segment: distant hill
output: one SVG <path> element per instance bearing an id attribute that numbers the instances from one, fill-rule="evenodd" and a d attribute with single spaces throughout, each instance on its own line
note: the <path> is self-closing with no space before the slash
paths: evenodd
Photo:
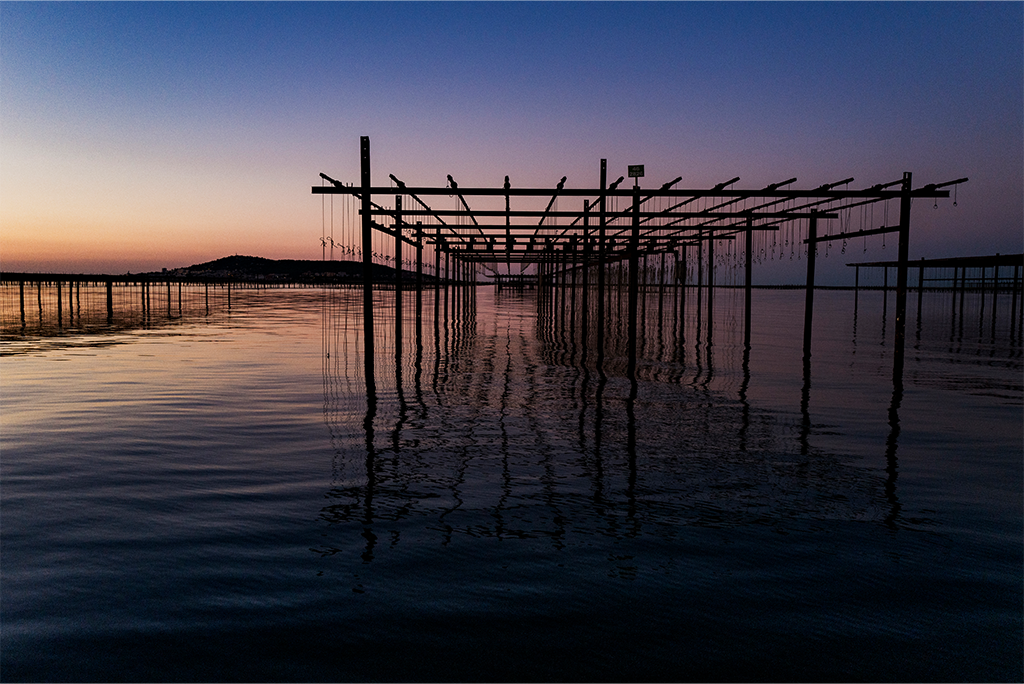
<path id="1" fill-rule="evenodd" d="M 172 271 L 170 274 L 185 277 L 220 279 L 313 283 L 322 282 L 355 282 L 362 280 L 363 262 L 315 260 L 277 260 L 252 256 L 234 255 Z M 380 282 L 394 281 L 396 272 L 394 268 L 374 263 L 372 270 L 374 280 Z M 402 272 L 403 280 L 414 280 L 417 274 L 407 270 Z M 424 280 L 433 281 L 433 277 L 424 274 Z"/>

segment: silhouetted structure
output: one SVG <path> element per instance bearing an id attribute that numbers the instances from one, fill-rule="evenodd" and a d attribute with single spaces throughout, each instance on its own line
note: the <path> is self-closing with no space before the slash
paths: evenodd
<path id="1" fill-rule="evenodd" d="M 910 213 L 912 199 L 950 197 L 945 187 L 968 181 L 964 178 L 914 189 L 909 171 L 899 180 L 850 191 L 851 178 L 809 189 L 791 189 L 795 177 L 760 189 L 734 189 L 738 176 L 708 189 L 678 189 L 681 176 L 657 189 L 618 188 L 623 177 L 608 185 L 605 160 L 601 160 L 600 186 L 586 189 L 566 189 L 563 176 L 553 189 L 513 188 L 507 175 L 501 188 L 461 187 L 449 173 L 447 187 L 410 187 L 391 174 L 392 187 L 372 187 L 369 137 L 360 138 L 360 185 L 349 187 L 321 172 L 320 176 L 331 184 L 311 188 L 314 194 L 353 196 L 359 200 L 360 246 L 364 267 L 364 318 L 368 391 L 373 386 L 373 285 L 374 231 L 394 238 L 395 259 L 399 262 L 402 242 L 415 246 L 420 266 L 424 242 L 434 250 L 437 276 L 443 254 L 446 280 L 456 279 L 462 286 L 475 284 L 481 266 L 497 276 L 497 266 L 504 263 L 507 273 L 498 284 L 512 283 L 512 264 L 519 264 L 519 276 L 532 267 L 539 292 L 538 315 L 557 317 L 576 304 L 577 294 L 586 298 L 595 280 L 599 327 L 604 325 L 603 308 L 613 289 L 626 292 L 628 356 L 635 364 L 639 292 L 671 285 L 684 308 L 688 251 L 696 250 L 698 317 L 706 307 L 708 340 L 711 341 L 717 243 L 731 243 L 742 235 L 745 245 L 746 324 L 749 330 L 754 241 L 785 230 L 785 244 L 806 252 L 807 274 L 803 352 L 810 356 L 816 252 L 820 243 L 896 233 L 899 241 L 897 266 L 894 380 L 902 376 L 909 255 Z M 458 198 L 456 209 L 432 208 L 425 199 L 445 195 Z M 876 227 L 864 209 L 879 202 L 885 205 L 883 225 Z M 819 222 L 839 220 L 839 231 L 819 230 Z M 561 209 L 558 201 L 583 200 L 579 209 Z M 897 221 L 888 221 L 888 202 L 898 202 Z M 652 257 L 662 262 L 660 272 L 653 274 L 649 264 Z M 853 229 L 853 209 L 861 209 L 860 227 Z M 472 209 L 467 198 L 479 198 L 486 206 Z M 670 256 L 674 274 L 666 273 L 666 255 Z M 393 209 L 377 203 L 392 196 Z M 401 303 L 396 299 L 396 320 L 401 321 Z M 418 208 L 403 207 L 403 197 L 415 203 Z"/>

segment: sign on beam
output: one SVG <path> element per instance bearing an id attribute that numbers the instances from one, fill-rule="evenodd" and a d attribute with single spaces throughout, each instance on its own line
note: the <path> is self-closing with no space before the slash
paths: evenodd
<path id="1" fill-rule="evenodd" d="M 640 178 L 644 177 L 644 165 L 628 165 L 628 177 L 636 178 Z"/>

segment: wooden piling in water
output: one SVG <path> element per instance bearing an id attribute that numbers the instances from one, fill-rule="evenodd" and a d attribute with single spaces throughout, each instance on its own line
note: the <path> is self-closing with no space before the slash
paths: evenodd
<path id="1" fill-rule="evenodd" d="M 744 341 L 745 347 L 749 348 L 751 336 L 752 281 L 752 264 L 753 252 L 752 248 L 753 220 L 749 217 L 747 220 L 747 229 L 745 232 L 745 262 L 744 266 L 745 278 L 745 298 L 744 321 Z"/>
<path id="2" fill-rule="evenodd" d="M 361 219 L 361 225 L 363 274 L 363 325 L 364 347 L 364 372 L 368 398 L 368 402 L 375 402 L 374 355 L 374 334 L 372 276 L 372 224 L 370 191 L 371 183 L 371 165 L 369 136 L 361 136 L 360 143 Z"/>
<path id="3" fill-rule="evenodd" d="M 635 381 L 637 343 L 637 316 L 639 252 L 639 187 L 634 185 L 632 215 L 632 226 L 630 235 L 629 252 L 628 313 L 627 312 L 628 322 L 627 342 L 628 346 L 627 375 L 630 379 Z"/>
<path id="4" fill-rule="evenodd" d="M 809 234 L 806 282 L 803 349 L 805 358 L 809 359 L 811 350 L 814 290 L 815 276 L 815 258 L 817 230 L 817 218 L 812 210 L 812 214 L 808 220 L 808 230 Z"/>

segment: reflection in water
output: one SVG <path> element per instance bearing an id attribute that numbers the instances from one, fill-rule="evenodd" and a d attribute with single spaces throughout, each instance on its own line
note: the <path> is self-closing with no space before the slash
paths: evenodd
<path id="1" fill-rule="evenodd" d="M 903 380 L 896 377 L 888 413 L 876 416 L 887 427 L 884 474 L 854 467 L 854 459 L 817 444 L 811 357 L 804 354 L 798 405 L 751 402 L 750 392 L 760 378 L 750 359 L 757 349 L 742 343 L 746 331 L 715 318 L 718 343 L 713 346 L 709 335 L 691 334 L 697 344 L 686 347 L 676 332 L 713 323 L 696 310 L 690 320 L 664 321 L 665 316 L 682 316 L 683 307 L 665 307 L 659 290 L 648 294 L 635 374 L 624 355 L 627 344 L 613 306 L 604 331 L 605 348 L 592 353 L 602 333 L 583 324 L 583 309 L 560 293 L 548 304 L 537 304 L 536 295 L 478 292 L 485 316 L 482 320 L 464 292 L 441 293 L 461 307 L 425 325 L 435 333 L 426 343 L 378 352 L 395 363 L 364 419 L 366 465 L 361 478 L 351 471 L 329 495 L 336 502 L 324 509 L 323 518 L 339 525 L 355 520 L 354 510 L 362 510 L 365 528 L 413 518 L 444 535 L 546 537 L 561 545 L 568 534 L 650 534 L 666 525 L 780 525 L 818 517 L 877 521 L 892 528 L 900 524 L 901 505 L 896 490 Z M 338 346 L 357 325 L 357 308 L 329 305 L 323 324 Z M 343 405 L 326 416 L 351 416 L 360 395 L 339 392 L 326 397 L 327 403 Z M 409 411 L 402 365 L 417 367 L 411 391 L 418 399 L 418 411 Z M 387 459 L 374 444 L 374 424 L 391 434 Z M 423 393 L 420 357 L 430 356 L 429 393 Z M 340 444 L 337 459 L 350 461 L 353 452 Z M 353 384 L 327 378 L 325 389 Z M 852 348 L 857 349 L 857 322 L 854 317 Z M 538 305 L 555 314 L 535 317 Z M 918 315 L 918 338 L 924 324 Z"/>
<path id="2" fill-rule="evenodd" d="M 899 394 L 890 409 L 885 474 L 856 466 L 856 459 L 817 444 L 810 358 L 804 357 L 798 405 L 768 404 L 751 400 L 760 376 L 741 326 L 721 326 L 715 345 L 684 346 L 673 332 L 685 327 L 647 318 L 635 376 L 627 377 L 621 326 L 609 320 L 604 353 L 592 354 L 598 332 L 583 329 L 580 320 L 537 321 L 535 295 L 479 292 L 478 313 L 459 291 L 448 294 L 463 309 L 423 325 L 434 334 L 408 341 L 396 352 L 386 335 L 379 341 L 377 395 L 371 398 L 352 390 L 360 385 L 359 304 L 342 292 L 326 292 L 323 325 L 331 359 L 355 359 L 325 364 L 325 418 L 332 436 L 350 435 L 350 442 L 334 438 L 338 474 L 320 516 L 331 525 L 355 529 L 365 538 L 363 561 L 373 561 L 373 546 L 385 532 L 396 542 L 406 534 L 435 534 L 447 545 L 455 536 L 545 538 L 557 548 L 585 536 L 673 535 L 680 524 L 717 527 L 752 524 L 783 527 L 814 519 L 844 519 L 899 524 L 895 472 Z M 682 308 L 658 307 L 659 292 L 651 292 L 647 311 L 676 315 Z M 361 449 L 357 449 L 352 419 L 361 414 Z M 331 541 L 315 551 L 337 553 L 345 545 Z M 380 293 L 380 311 L 388 311 L 387 293 Z"/>
<path id="3" fill-rule="evenodd" d="M 143 281 L 110 283 L 82 281 L 66 282 L 18 282 L 0 283 L 0 339 L 11 343 L 3 352 L 7 354 L 85 344 L 89 346 L 115 343 L 117 336 L 136 331 L 151 330 L 203 320 L 208 322 L 231 311 L 231 292 L 235 290 L 237 303 L 240 286 L 243 292 L 254 293 L 262 289 L 250 284 L 244 286 L 228 283 L 160 283 Z"/>
<path id="4" fill-rule="evenodd" d="M 887 477 L 885 485 L 885 492 L 886 498 L 890 505 L 890 511 L 883 522 L 892 529 L 896 529 L 901 506 L 896 491 L 896 482 L 898 475 L 897 451 L 900 431 L 899 410 L 903 395 L 903 386 L 901 381 L 894 384 L 892 399 L 889 408 L 889 421 L 890 431 L 886 440 L 886 469 Z"/>
<path id="5" fill-rule="evenodd" d="M 137 680 L 161 662 L 167 679 L 230 679 L 243 662 L 245 678 L 390 680 L 763 679 L 766 671 L 795 680 L 1021 680 L 1021 357 L 1005 295 L 997 299 L 996 343 L 988 322 L 978 336 L 979 298 L 964 297 L 965 330 L 957 340 L 948 295 L 925 293 L 920 346 L 908 351 L 902 384 L 891 383 L 891 350 L 876 345 L 882 299 L 867 291 L 851 340 L 852 295 L 820 291 L 812 363 L 801 356 L 801 298 L 790 292 L 756 291 L 749 344 L 744 340 L 739 291 L 717 290 L 712 349 L 695 332 L 697 311 L 648 295 L 634 374 L 628 374 L 621 320 L 588 315 L 563 292 L 551 318 L 537 319 L 538 294 L 447 294 L 449 306 L 415 326 L 410 310 L 400 345 L 393 330 L 394 296 L 376 291 L 376 392 L 367 395 L 360 291 L 233 292 L 231 315 L 196 318 L 191 326 L 136 335 L 133 343 L 86 354 L 67 348 L 3 358 L 3 614 L 1 655 L 5 680 L 108 679 L 133 661 Z M 85 342 L 88 334 L 47 339 Z"/>

